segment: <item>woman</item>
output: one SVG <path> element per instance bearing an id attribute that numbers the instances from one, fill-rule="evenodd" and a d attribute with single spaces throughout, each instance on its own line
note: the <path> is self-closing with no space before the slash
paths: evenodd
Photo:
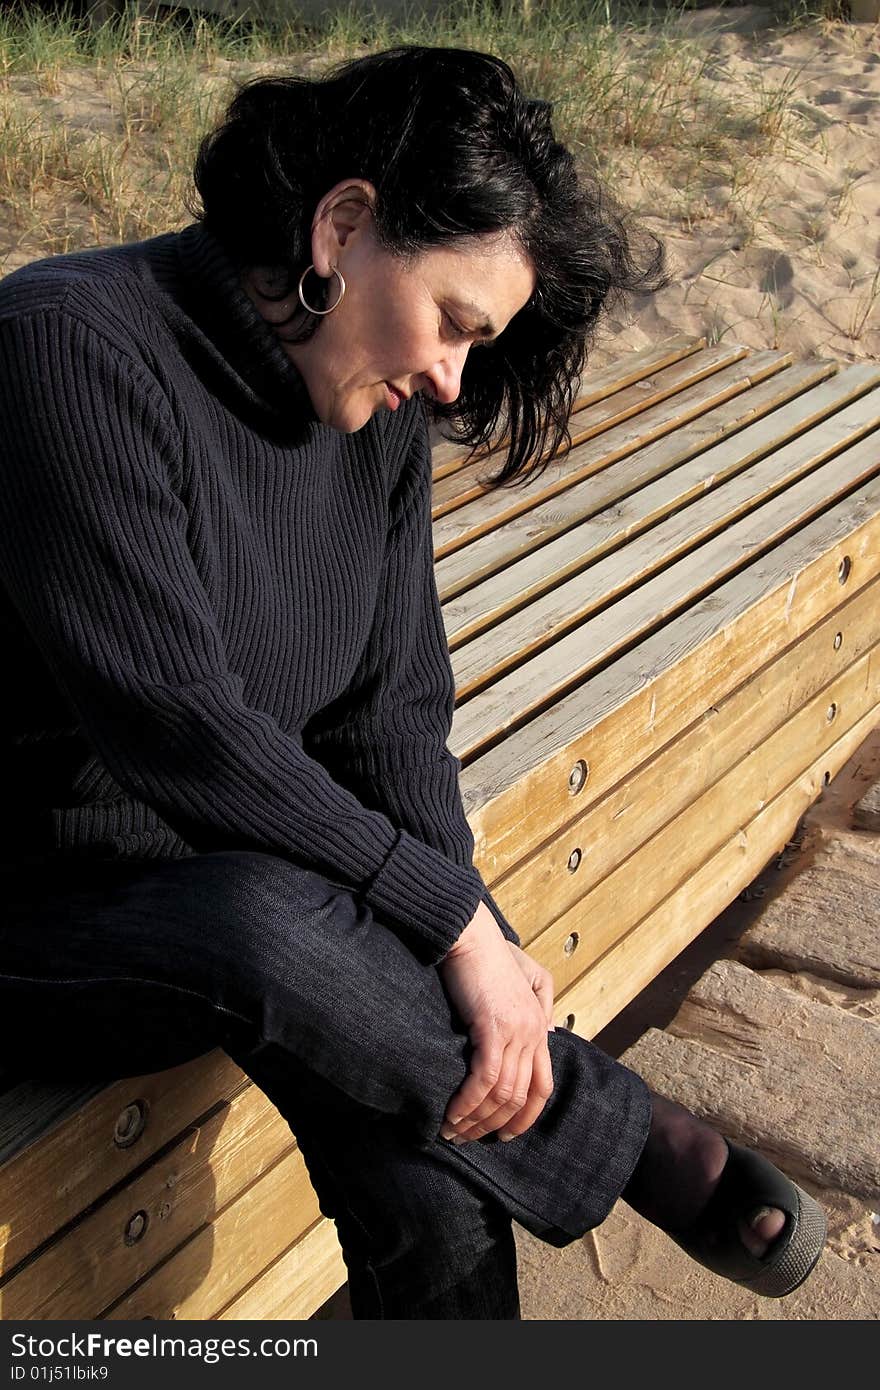
<path id="1" fill-rule="evenodd" d="M 551 1025 L 551 977 L 527 956 L 476 871 L 448 738 L 454 692 L 433 573 L 426 405 L 460 440 L 479 445 L 505 424 L 510 441 L 498 484 L 533 476 L 543 451 L 559 447 L 590 330 L 609 295 L 658 281 L 658 255 L 638 266 L 625 232 L 553 137 L 547 104 L 526 100 L 503 62 L 474 52 L 406 48 L 363 59 L 317 81 L 273 79 L 245 85 L 197 157 L 196 180 L 204 211 L 188 229 L 134 245 L 51 258 L 11 275 L 0 288 L 0 418 L 3 434 L 0 551 L 11 775 L 0 989 L 5 1046 L 27 1072 L 135 1075 L 223 1046 L 276 1104 L 295 1131 L 324 1211 L 338 1223 L 355 1317 L 518 1318 L 513 1219 L 560 1247 L 602 1221 L 619 1195 L 713 1269 L 772 1296 L 798 1286 L 818 1258 L 824 1234 L 820 1209 L 766 1161 L 735 1146 L 586 1041 Z"/>

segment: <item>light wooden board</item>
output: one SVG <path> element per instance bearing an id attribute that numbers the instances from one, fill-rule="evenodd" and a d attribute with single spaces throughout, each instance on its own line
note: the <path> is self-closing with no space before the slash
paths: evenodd
<path id="1" fill-rule="evenodd" d="M 816 389 L 833 372 L 830 363 L 804 364 L 776 374 L 754 388 L 708 408 L 689 424 L 679 424 L 672 432 L 647 445 L 634 441 L 631 429 L 622 427 L 577 450 L 579 462 L 597 465 L 587 478 L 546 502 L 535 496 L 535 506 L 435 562 L 435 576 L 446 620 L 447 637 L 454 643 L 470 633 L 463 620 L 451 621 L 450 600 L 466 594 L 494 576 L 501 582 L 508 567 L 528 553 L 541 552 L 573 526 L 688 461 L 708 453 L 712 447 L 736 433 L 735 448 L 743 466 L 758 456 L 759 449 L 783 443 L 792 434 L 791 415 L 779 408 L 790 404 L 795 419 L 803 419 L 805 428 L 822 417 L 825 396 Z M 740 431 L 773 412 L 768 445 L 763 435 L 750 434 L 748 447 Z M 839 384 L 832 391 L 826 413 L 848 392 Z M 718 469 L 714 459 L 707 458 L 704 477 L 710 478 Z M 490 599 L 493 590 L 481 587 L 481 598 Z M 486 615 L 492 618 L 496 606 L 493 602 Z"/>
<path id="2" fill-rule="evenodd" d="M 880 573 L 880 485 L 871 482 L 828 510 L 679 616 L 675 624 L 653 633 L 556 703 L 462 768 L 459 781 L 465 808 L 475 839 L 475 860 L 491 886 L 514 865 L 673 738 Z M 462 752 L 454 728 L 449 747 L 460 757 Z"/>
<path id="3" fill-rule="evenodd" d="M 880 646 L 876 645 L 695 798 L 628 856 L 621 859 L 566 912 L 527 944 L 530 955 L 553 972 L 557 991 L 563 990 L 679 887 L 767 804 L 780 794 L 880 702 Z M 525 920 L 534 919 L 543 909 L 538 891 Z M 578 938 L 576 949 L 566 952 L 565 944 L 574 933 Z"/>
<path id="4" fill-rule="evenodd" d="M 94 1318 L 108 1301 L 120 1295 L 208 1221 L 294 1143 L 290 1130 L 270 1101 L 252 1084 L 157 1157 L 154 1162 L 101 1202 L 39 1253 L 39 1257 L 22 1265 L 0 1288 L 0 1317 L 5 1319 Z M 298 1213 L 292 1208 L 291 1221 L 298 1221 Z"/>
<path id="5" fill-rule="evenodd" d="M 543 509 L 496 534 L 504 566 L 501 571 L 477 583 L 443 606 L 447 637 L 454 650 L 481 631 L 488 634 L 475 650 L 491 647 L 499 630 L 505 633 L 531 621 L 540 629 L 545 606 L 555 597 L 561 611 L 589 578 L 592 609 L 609 604 L 626 583 L 642 582 L 650 573 L 639 555 L 661 555 L 667 563 L 696 546 L 717 527 L 727 524 L 828 459 L 833 453 L 879 425 L 880 389 L 862 401 L 868 384 L 880 385 L 880 368 L 856 368 L 831 379 L 724 440 L 677 464 L 673 458 L 683 442 L 677 434 L 605 469 L 600 476 L 575 486 L 556 500 L 551 513 Z M 619 572 L 606 591 L 596 562 L 607 556 L 606 567 Z M 777 389 L 788 379 L 793 385 L 806 374 L 791 372 L 769 383 Z M 591 608 L 573 603 L 572 619 Z"/>
<path id="6" fill-rule="evenodd" d="M 575 390 L 573 413 L 585 408 L 690 355 L 705 347 L 705 339 L 678 335 L 663 342 L 626 355 L 618 361 L 595 371 L 589 369 Z M 459 469 L 468 461 L 469 450 L 460 445 L 440 439 L 432 449 L 433 469 L 435 481 Z M 501 449 L 503 440 L 492 448 L 480 450 L 478 456 L 485 456 Z"/>
<path id="7" fill-rule="evenodd" d="M 456 707 L 452 738 L 457 755 L 467 760 L 498 740 L 507 728 L 524 724 L 534 712 L 545 709 L 646 634 L 675 619 L 711 591 L 846 494 L 880 473 L 877 437 L 867 437 L 736 520 L 726 521 L 731 494 L 745 501 L 754 483 L 770 487 L 762 460 L 721 490 L 723 498 L 713 492 L 682 514 L 673 517 L 529 607 L 526 613 L 514 615 L 475 644 L 470 644 L 452 656 L 458 690 L 477 692 Z M 685 546 L 691 524 L 698 533 L 702 520 L 711 530 L 710 537 L 661 570 L 666 547 L 678 537 Z M 566 611 L 582 609 L 591 591 L 621 595 L 572 628 Z M 516 641 L 527 642 L 527 632 L 537 632 L 523 660 L 511 655 Z"/>
<path id="8" fill-rule="evenodd" d="M 880 722 L 880 708 L 874 708 L 805 771 L 794 784 L 777 796 L 683 884 L 556 1001 L 553 1021 L 560 1026 L 568 1026 L 587 1038 L 595 1035 L 674 959 L 756 876 L 789 839 L 799 819 Z"/>
<path id="9" fill-rule="evenodd" d="M 578 445 L 674 396 L 681 418 L 687 418 L 680 394 L 707 378 L 714 378 L 721 370 L 746 357 L 746 350 L 736 345 L 707 349 L 639 381 L 633 386 L 618 392 L 573 415 L 569 425 L 572 445 Z M 465 464 L 453 474 L 435 481 L 432 492 L 432 513 L 435 520 L 470 503 L 478 503 L 486 492 L 488 482 L 499 470 L 488 466 L 489 461 L 479 459 Z M 724 378 L 725 386 L 715 386 L 714 394 L 718 400 L 745 388 L 749 383 L 748 374 L 741 374 L 739 380 Z M 537 485 L 550 490 L 561 471 L 552 466 Z M 490 494 L 496 498 L 513 495 L 502 490 Z M 569 470 L 569 457 L 562 461 L 562 472 Z M 477 505 L 474 510 L 477 515 L 481 509 Z"/>
<path id="10" fill-rule="evenodd" d="M 321 1213 L 299 1150 L 287 1153 L 200 1230 L 135 1289 L 100 1315 L 109 1319 L 209 1319 L 226 1306 L 287 1250 L 293 1240 L 314 1225 Z"/>
<path id="11" fill-rule="evenodd" d="M 452 491 L 460 482 L 459 478 L 448 480 L 450 499 L 443 505 L 434 497 L 432 538 L 437 561 L 532 509 L 540 503 L 546 503 L 572 486 L 597 472 L 610 461 L 658 439 L 749 390 L 757 378 L 771 376 L 786 364 L 772 354 L 764 354 L 765 364 L 760 372 L 746 361 L 705 381 L 700 376 L 689 389 L 665 396 L 659 403 L 646 400 L 643 411 L 624 413 L 625 429 L 612 430 L 612 421 L 608 423 L 594 447 L 584 448 L 581 440 L 571 452 L 556 459 L 537 480 L 533 478 L 525 486 L 484 488 L 466 499 L 457 491 L 453 502 Z"/>
<path id="12" fill-rule="evenodd" d="M 194 1061 L 150 1075 L 114 1082 L 51 1128 L 40 1133 L 41 1114 L 29 1107 L 23 1118 L 30 1126 L 21 1135 L 24 1147 L 0 1167 L 0 1263 L 5 1278 L 19 1262 L 178 1135 L 249 1084 L 240 1069 L 219 1048 Z M 115 1143 L 118 1122 L 132 1104 L 144 1107 L 145 1124 L 138 1138 L 127 1148 Z M 14 1123 L 14 1112 L 9 1111 L 10 1123 Z"/>
<path id="13" fill-rule="evenodd" d="M 219 1320 L 276 1320 L 309 1318 L 346 1281 L 347 1273 L 334 1224 L 326 1218 L 322 1218 L 287 1250 L 238 1296 L 214 1315 Z"/>
<path id="14" fill-rule="evenodd" d="M 554 923 L 641 847 L 759 747 L 799 711 L 814 703 L 840 706 L 835 685 L 873 650 L 880 634 L 880 580 L 875 580 L 682 732 L 566 825 L 556 837 L 522 860 L 494 889 L 525 943 L 535 940 L 548 923 Z M 874 678 L 870 670 L 864 674 L 869 685 Z"/>

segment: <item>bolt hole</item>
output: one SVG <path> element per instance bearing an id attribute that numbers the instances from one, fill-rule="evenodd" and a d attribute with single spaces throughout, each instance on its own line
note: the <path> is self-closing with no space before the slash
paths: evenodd
<path id="1" fill-rule="evenodd" d="M 590 774 L 589 764 L 583 759 L 579 759 L 572 768 L 568 778 L 568 785 L 569 793 L 574 795 L 580 792 L 586 784 Z"/>
<path id="2" fill-rule="evenodd" d="M 579 848 L 575 848 L 569 856 L 567 866 L 569 872 L 574 873 L 578 868 L 582 859 L 582 852 Z"/>
<path id="3" fill-rule="evenodd" d="M 823 785 L 828 786 L 832 780 L 830 771 L 826 770 L 824 774 L 823 781 Z"/>
<path id="4" fill-rule="evenodd" d="M 142 1209 L 133 1214 L 126 1224 L 124 1235 L 124 1243 L 128 1246 L 134 1245 L 144 1237 L 148 1226 L 148 1213 Z"/>
<path id="5" fill-rule="evenodd" d="M 565 955 L 570 957 L 574 953 L 579 943 L 579 932 L 572 932 L 567 938 L 563 946 L 563 950 Z"/>
<path id="6" fill-rule="evenodd" d="M 569 1031 L 573 1030 L 575 1021 L 575 1014 L 568 1014 L 563 1022 L 563 1026 Z"/>
<path id="7" fill-rule="evenodd" d="M 835 651 L 840 650 L 843 642 L 843 634 L 840 632 L 836 632 L 833 643 L 833 647 Z"/>
<path id="8" fill-rule="evenodd" d="M 851 557 L 845 555 L 841 560 L 838 567 L 838 578 L 840 585 L 844 585 L 847 581 L 850 575 L 852 567 Z"/>
<path id="9" fill-rule="evenodd" d="M 113 1142 L 117 1148 L 129 1148 L 140 1137 L 145 1127 L 147 1115 L 147 1104 L 142 1100 L 137 1100 L 126 1106 L 117 1118 L 114 1129 Z"/>
<path id="10" fill-rule="evenodd" d="M 827 722 L 829 723 L 833 722 L 837 712 L 837 707 L 836 703 L 832 703 L 828 708 L 826 715 Z"/>

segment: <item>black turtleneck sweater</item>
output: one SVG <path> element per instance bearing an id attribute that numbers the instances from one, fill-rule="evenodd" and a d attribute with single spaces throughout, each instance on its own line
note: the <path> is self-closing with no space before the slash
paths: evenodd
<path id="1" fill-rule="evenodd" d="M 430 450 L 423 409 L 417 398 L 394 413 L 380 411 L 354 436 L 337 433 L 316 420 L 300 376 L 250 301 L 217 241 L 199 224 L 137 244 L 50 258 L 20 269 L 0 283 L 0 631 L 5 652 L 6 857 L 169 857 L 242 847 L 294 858 L 353 891 L 429 965 L 441 959 L 485 898 L 508 939 L 517 940 L 472 863 L 473 843 L 458 789 L 459 762 L 446 747 L 455 690 L 433 572 Z"/>

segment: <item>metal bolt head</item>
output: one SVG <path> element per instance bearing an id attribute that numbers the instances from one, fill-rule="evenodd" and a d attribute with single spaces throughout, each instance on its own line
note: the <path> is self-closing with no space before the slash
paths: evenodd
<path id="1" fill-rule="evenodd" d="M 131 1145 L 139 1138 L 143 1131 L 146 1123 L 147 1109 L 146 1103 L 141 1100 L 137 1100 L 127 1105 L 120 1113 L 115 1123 L 113 1139 L 115 1145 L 120 1148 L 125 1148 Z"/>
<path id="2" fill-rule="evenodd" d="M 146 1211 L 140 1210 L 129 1217 L 125 1227 L 124 1236 L 125 1245 L 132 1245 L 142 1239 L 148 1226 L 148 1217 Z"/>
<path id="3" fill-rule="evenodd" d="M 570 772 L 568 780 L 568 787 L 570 794 L 575 794 L 581 790 L 586 783 L 589 775 L 589 766 L 585 760 L 581 759 L 575 763 Z"/>
<path id="4" fill-rule="evenodd" d="M 833 647 L 835 651 L 839 650 L 841 648 L 843 641 L 843 634 L 840 632 L 836 632 L 833 642 Z"/>
<path id="5" fill-rule="evenodd" d="M 566 956 L 570 957 L 578 946 L 579 940 L 579 933 L 573 931 L 566 939 L 563 946 L 563 951 Z"/>
<path id="6" fill-rule="evenodd" d="M 570 854 L 567 862 L 568 872 L 575 872 L 579 866 L 582 858 L 582 852 L 579 848 L 575 848 Z"/>

